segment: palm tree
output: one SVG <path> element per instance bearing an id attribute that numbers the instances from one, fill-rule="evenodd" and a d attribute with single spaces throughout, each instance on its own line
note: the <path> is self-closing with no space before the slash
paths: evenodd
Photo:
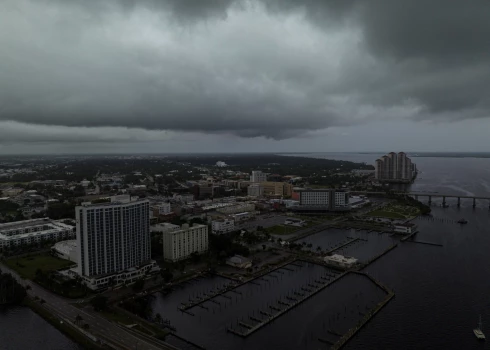
<path id="1" fill-rule="evenodd" d="M 321 246 L 317 246 L 316 250 L 319 252 L 321 251 Z"/>

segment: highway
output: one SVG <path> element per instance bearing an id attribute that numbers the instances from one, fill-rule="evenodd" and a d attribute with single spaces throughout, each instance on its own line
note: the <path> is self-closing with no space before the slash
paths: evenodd
<path id="1" fill-rule="evenodd" d="M 89 332 L 114 348 L 124 350 L 159 350 L 163 349 L 173 350 L 178 349 L 170 345 L 166 345 L 153 338 L 142 336 L 137 336 L 132 332 L 106 319 L 94 312 L 88 312 L 78 308 L 71 304 L 72 300 L 66 299 L 50 292 L 33 282 L 22 279 L 17 273 L 0 263 L 0 269 L 5 272 L 11 273 L 20 283 L 31 288 L 28 292 L 31 297 L 37 296 L 47 301 L 43 306 L 61 319 L 65 319 L 74 322 L 77 315 L 79 315 L 83 318 L 83 322 L 89 324 Z"/>

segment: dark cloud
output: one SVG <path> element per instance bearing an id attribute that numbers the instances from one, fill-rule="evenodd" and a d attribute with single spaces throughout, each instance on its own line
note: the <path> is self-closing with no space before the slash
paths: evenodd
<path id="1" fill-rule="evenodd" d="M 111 127 L 230 134 L 246 137 L 290 138 L 334 126 L 355 125 L 377 119 L 451 120 L 487 117 L 490 106 L 490 66 L 488 62 L 490 50 L 490 2 L 398 0 L 270 0 L 266 1 L 200 0 L 110 0 L 104 1 L 6 0 L 0 15 L 0 120 L 32 124 L 79 127 Z"/>

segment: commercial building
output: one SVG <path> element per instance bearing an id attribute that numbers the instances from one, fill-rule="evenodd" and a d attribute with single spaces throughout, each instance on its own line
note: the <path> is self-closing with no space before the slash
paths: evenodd
<path id="1" fill-rule="evenodd" d="M 382 182 L 400 182 L 404 183 L 412 181 L 416 174 L 417 170 L 415 164 L 411 162 L 411 159 L 407 157 L 404 152 L 397 153 L 391 152 L 375 161 L 375 179 Z"/>
<path id="2" fill-rule="evenodd" d="M 291 184 L 284 182 L 262 182 L 260 183 L 263 187 L 263 194 L 266 196 L 274 196 L 287 197 L 291 197 L 293 189 L 293 187 Z"/>
<path id="3" fill-rule="evenodd" d="M 191 227 L 187 224 L 183 224 L 182 227 L 167 231 L 163 233 L 163 256 L 165 260 L 173 262 L 188 258 L 192 253 L 196 253 L 200 254 L 206 252 L 208 249 L 208 226 L 206 225 L 195 224 Z"/>
<path id="4" fill-rule="evenodd" d="M 263 171 L 252 171 L 252 173 L 250 177 L 250 182 L 254 183 L 261 182 L 266 182 L 267 180 L 267 174 L 262 172 Z"/>
<path id="5" fill-rule="evenodd" d="M 221 208 L 217 209 L 216 211 L 221 213 L 224 214 L 233 214 L 251 211 L 255 211 L 255 204 L 253 203 L 241 203 L 239 204 L 231 205 Z"/>
<path id="6" fill-rule="evenodd" d="M 253 183 L 247 188 L 247 192 L 248 196 L 255 197 L 260 197 L 262 196 L 264 192 L 264 188 L 262 184 L 258 183 Z"/>
<path id="7" fill-rule="evenodd" d="M 77 235 L 78 265 L 77 272 L 90 289 L 100 289 L 106 287 L 110 284 L 130 283 L 150 272 L 158 271 L 156 263 L 151 261 L 149 201 L 135 199 L 128 196 L 117 196 L 111 198 L 112 202 L 95 204 L 85 203 L 76 207 Z"/>
<path id="8" fill-rule="evenodd" d="M 350 210 L 349 199 L 349 192 L 344 190 L 330 189 L 305 189 L 298 191 L 300 195 L 300 203 L 299 208 L 306 209 L 310 208 L 313 209 L 319 209 L 331 211 L 342 210 Z"/>
<path id="9" fill-rule="evenodd" d="M 75 226 L 68 224 L 66 220 L 55 221 L 48 218 L 40 218 L 38 219 L 34 219 L 0 224 L 0 249 L 2 249 L 24 245 L 37 244 L 47 240 L 56 241 L 65 240 L 75 238 L 76 234 Z"/>
<path id="10" fill-rule="evenodd" d="M 352 257 L 345 256 L 337 254 L 334 254 L 330 256 L 326 256 L 324 259 L 325 263 L 329 264 L 343 268 L 350 268 L 354 266 L 357 262 L 358 260 Z"/>
<path id="11" fill-rule="evenodd" d="M 226 219 L 222 219 L 220 220 L 213 220 L 212 223 L 212 233 L 217 234 L 223 234 L 231 232 L 235 230 L 235 224 L 234 220 Z"/>

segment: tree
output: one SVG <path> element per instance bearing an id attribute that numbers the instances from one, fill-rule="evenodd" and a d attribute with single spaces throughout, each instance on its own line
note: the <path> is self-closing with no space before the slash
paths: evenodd
<path id="1" fill-rule="evenodd" d="M 144 279 L 138 279 L 133 285 L 132 287 L 135 292 L 137 291 L 141 291 L 144 287 L 145 283 Z"/>
<path id="2" fill-rule="evenodd" d="M 90 304 L 91 304 L 95 311 L 101 311 L 105 309 L 107 307 L 108 299 L 107 297 L 100 295 L 98 295 L 96 296 L 90 300 Z"/>
<path id="3" fill-rule="evenodd" d="M 317 246 L 316 250 L 319 252 L 321 251 L 321 246 Z"/>
<path id="4" fill-rule="evenodd" d="M 161 275 L 165 282 L 167 283 L 173 279 L 173 275 L 171 271 L 167 270 L 162 270 L 161 273 Z"/>
<path id="5" fill-rule="evenodd" d="M 75 323 L 76 325 L 80 325 L 81 321 L 83 321 L 83 319 L 78 313 L 77 316 L 75 318 Z"/>
<path id="6" fill-rule="evenodd" d="M 263 251 L 264 250 L 266 249 L 266 245 L 264 244 L 262 244 Z"/>
<path id="7" fill-rule="evenodd" d="M 196 264 L 197 263 L 199 262 L 201 258 L 198 252 L 197 251 L 190 254 L 190 255 L 192 262 Z"/>
<path id="8" fill-rule="evenodd" d="M 155 320 L 157 323 L 161 323 L 162 319 L 161 315 L 158 313 L 157 312 L 155 316 Z"/>

